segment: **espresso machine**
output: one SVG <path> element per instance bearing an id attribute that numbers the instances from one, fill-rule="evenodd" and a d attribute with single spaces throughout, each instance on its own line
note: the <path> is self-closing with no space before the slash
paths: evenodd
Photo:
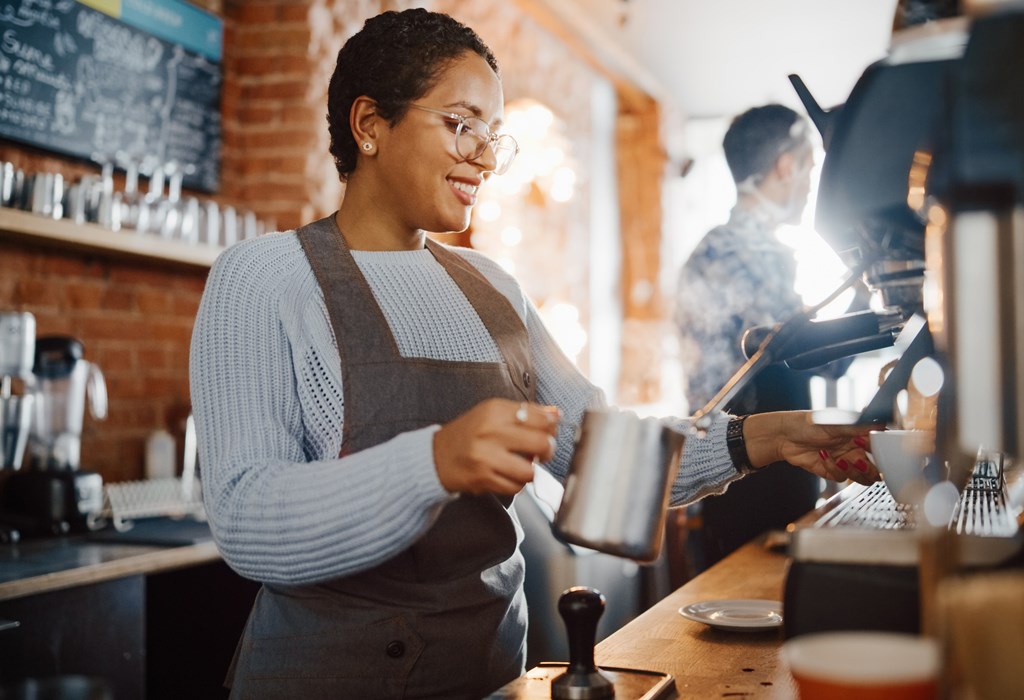
<path id="1" fill-rule="evenodd" d="M 816 226 L 819 233 L 881 299 L 886 311 L 903 320 L 893 328 L 900 357 L 875 397 L 854 421 L 876 424 L 893 420 L 893 400 L 925 357 L 941 369 L 935 423 L 936 445 L 923 472 L 929 488 L 916 505 L 896 504 L 883 483 L 845 488 L 811 518 L 791 526 L 791 564 L 785 587 L 785 636 L 839 629 L 872 629 L 928 633 L 927 598 L 939 578 L 958 572 L 1024 566 L 1024 466 L 1024 48 L 1024 9 L 1018 4 L 972 16 L 949 16 L 897 33 L 888 57 L 868 67 L 843 105 L 826 112 L 797 77 L 790 77 L 824 140 L 826 152 L 817 199 Z M 829 354 L 824 347 L 788 348 L 789 355 Z"/>
<path id="2" fill-rule="evenodd" d="M 82 342 L 67 336 L 46 336 L 35 339 L 31 375 L 27 384 L 32 409 L 27 438 L 27 464 L 9 475 L 0 491 L 0 522 L 19 529 L 22 535 L 46 535 L 85 531 L 88 527 L 89 516 L 101 510 L 103 503 L 103 481 L 98 473 L 81 469 L 81 436 L 86 405 L 94 419 L 106 418 L 107 400 L 104 378 L 98 366 L 84 359 Z"/>

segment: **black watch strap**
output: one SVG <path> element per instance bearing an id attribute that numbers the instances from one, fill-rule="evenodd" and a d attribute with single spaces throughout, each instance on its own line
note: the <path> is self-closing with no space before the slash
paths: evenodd
<path id="1" fill-rule="evenodd" d="M 744 475 L 756 470 L 750 463 L 743 434 L 743 428 L 748 415 L 733 417 L 729 420 L 726 431 L 726 445 L 731 459 L 737 471 Z"/>

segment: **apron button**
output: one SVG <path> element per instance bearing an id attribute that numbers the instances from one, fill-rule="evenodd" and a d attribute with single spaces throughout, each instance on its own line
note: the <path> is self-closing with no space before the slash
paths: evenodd
<path id="1" fill-rule="evenodd" d="M 529 388 L 531 380 L 531 376 L 530 376 L 529 372 L 524 371 L 522 375 L 522 380 L 525 387 Z"/>
<path id="2" fill-rule="evenodd" d="M 399 641 L 392 641 L 386 645 L 386 652 L 389 657 L 398 659 L 403 656 L 405 652 L 405 646 L 403 642 Z"/>

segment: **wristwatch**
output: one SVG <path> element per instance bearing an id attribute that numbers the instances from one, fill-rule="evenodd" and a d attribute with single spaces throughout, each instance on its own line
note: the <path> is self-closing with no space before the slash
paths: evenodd
<path id="1" fill-rule="evenodd" d="M 742 474 L 747 474 L 758 470 L 751 465 L 748 454 L 743 434 L 743 428 L 748 415 L 730 417 L 726 431 L 726 445 L 731 459 L 736 470 Z"/>

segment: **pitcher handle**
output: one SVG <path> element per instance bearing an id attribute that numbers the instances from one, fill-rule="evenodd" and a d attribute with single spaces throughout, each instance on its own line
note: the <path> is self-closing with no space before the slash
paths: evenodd
<path id="1" fill-rule="evenodd" d="M 104 377 L 98 365 L 89 362 L 89 371 L 87 383 L 87 392 L 89 400 L 90 413 L 93 418 L 100 420 L 105 419 L 107 415 L 108 404 L 106 387 Z"/>

